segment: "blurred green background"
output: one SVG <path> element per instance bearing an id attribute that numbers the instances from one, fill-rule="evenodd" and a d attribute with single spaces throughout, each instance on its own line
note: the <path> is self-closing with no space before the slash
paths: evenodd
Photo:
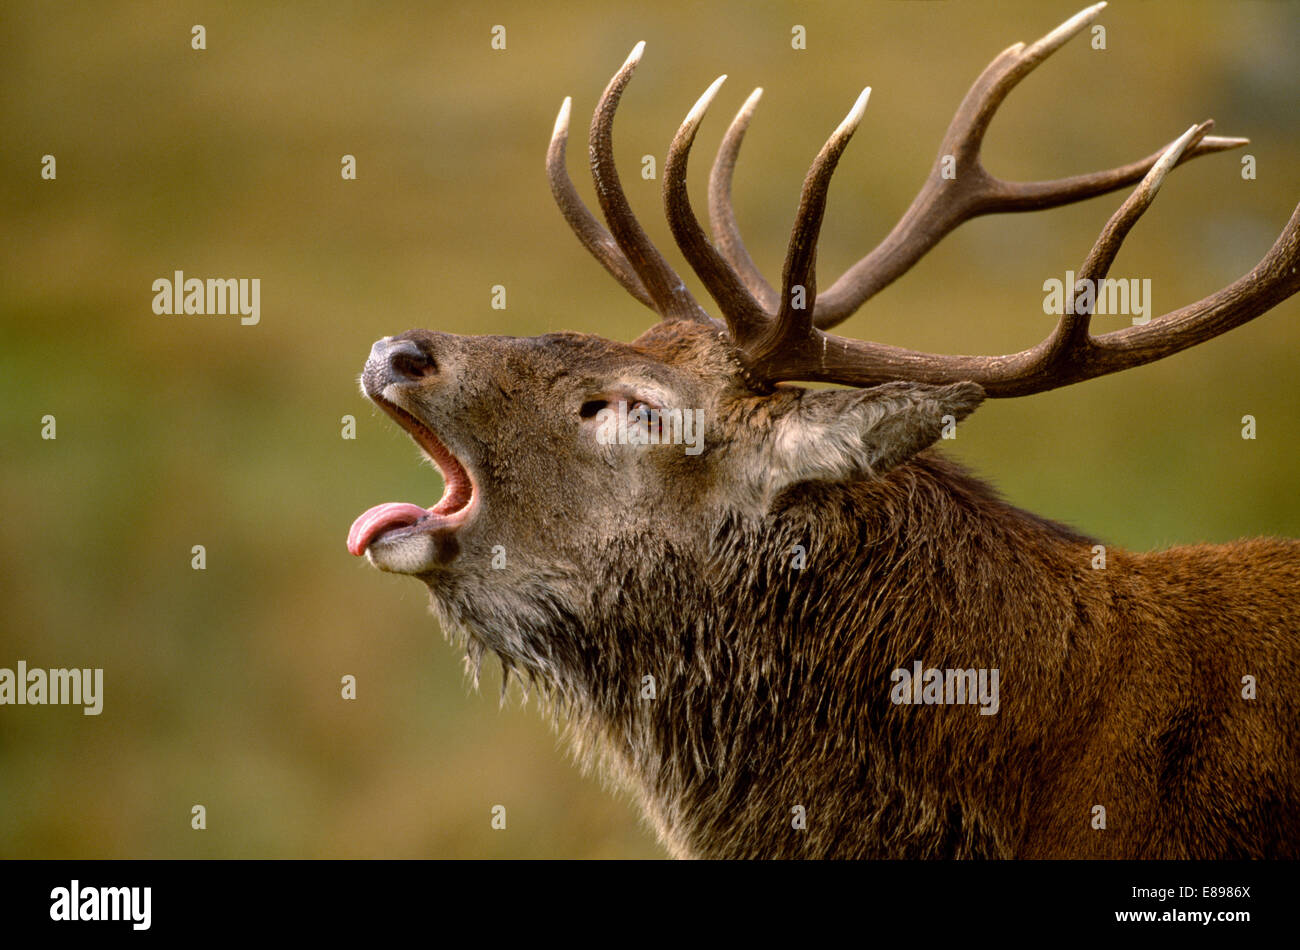
<path id="1" fill-rule="evenodd" d="M 566 328 L 631 340 L 651 318 L 585 254 L 553 206 L 543 172 L 544 149 L 562 97 L 575 96 L 570 168 L 584 193 L 585 116 L 635 41 L 649 43 L 615 136 L 630 197 L 655 241 L 670 247 L 656 182 L 640 179 L 640 156 L 662 157 L 679 120 L 716 74 L 732 76 L 701 134 L 692 182 L 701 209 L 705 168 L 727 119 L 755 84 L 767 89 L 736 175 L 737 212 L 756 260 L 777 279 L 803 170 L 865 84 L 875 86 L 865 120 L 835 179 L 820 257 L 823 285 L 883 236 L 922 182 L 951 113 L 978 71 L 1006 45 L 1043 35 L 1083 3 L 737 3 L 268 5 L 5 3 L 0 14 L 0 385 L 3 393 L 0 665 L 104 667 L 106 705 L 98 718 L 69 707 L 0 707 L 0 855 L 8 857 L 661 856 L 634 807 L 578 773 L 534 704 L 498 706 L 495 663 L 475 693 L 429 614 L 422 584 L 378 573 L 343 549 L 351 519 L 384 499 L 435 500 L 440 488 L 410 442 L 360 398 L 355 381 L 373 339 L 417 326 L 464 333 L 536 334 Z M 1157 313 L 1191 302 L 1244 274 L 1270 246 L 1300 197 L 1296 80 L 1300 73 L 1300 10 L 1292 3 L 1118 3 L 1103 14 L 1107 50 L 1077 37 L 1011 94 L 986 140 L 986 165 L 1006 178 L 1058 177 L 1137 159 L 1210 115 L 1221 133 L 1252 137 L 1259 179 L 1242 181 L 1238 153 L 1202 158 L 1176 171 L 1131 237 L 1111 274 L 1152 278 Z M 987 403 L 948 446 L 1020 504 L 1134 549 L 1300 531 L 1295 300 L 1242 329 L 1163 363 L 1030 399 Z M 845 326 L 844 333 L 945 352 L 1009 352 L 1045 334 L 1041 282 L 1079 264 L 1120 196 L 1055 211 L 971 221 Z M 192 276 L 262 278 L 262 324 L 244 328 L 235 317 L 155 316 L 151 283 L 178 268 Z M 208 831 L 190 830 L 192 804 L 207 806 Z M 491 285 L 507 285 L 508 310 L 490 309 Z M 359 180 L 340 180 L 343 154 L 357 156 Z M 358 700 L 339 698 L 343 674 L 359 678 Z M 507 805 L 508 830 L 491 830 L 489 809 Z M 42 415 L 57 416 L 57 441 L 40 439 Z M 193 544 L 207 546 L 207 571 L 190 569 Z M 45 153 L 57 156 L 57 181 L 38 176 Z M 344 413 L 358 417 L 356 441 L 339 437 Z M 191 25 L 206 26 L 207 50 L 191 50 Z M 1258 440 L 1239 437 L 1245 413 L 1257 416 Z M 506 26 L 507 50 L 490 49 L 492 25 Z M 806 26 L 808 50 L 791 49 L 792 25 Z"/>

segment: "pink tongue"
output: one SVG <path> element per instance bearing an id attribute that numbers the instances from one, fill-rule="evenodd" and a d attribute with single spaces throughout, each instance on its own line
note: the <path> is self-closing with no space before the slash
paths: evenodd
<path id="1" fill-rule="evenodd" d="M 379 535 L 394 528 L 410 526 L 430 514 L 429 510 L 409 503 L 385 503 L 369 509 L 356 519 L 349 532 L 347 546 L 350 553 L 357 556 L 363 555 L 372 540 Z"/>

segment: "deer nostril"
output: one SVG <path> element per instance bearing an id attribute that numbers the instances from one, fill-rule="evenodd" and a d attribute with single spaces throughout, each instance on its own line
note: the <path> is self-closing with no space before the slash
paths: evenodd
<path id="1" fill-rule="evenodd" d="M 394 375 L 405 379 L 416 380 L 438 373 L 438 366 L 433 357 L 426 353 L 412 341 L 404 341 L 389 348 L 387 355 L 390 368 Z"/>

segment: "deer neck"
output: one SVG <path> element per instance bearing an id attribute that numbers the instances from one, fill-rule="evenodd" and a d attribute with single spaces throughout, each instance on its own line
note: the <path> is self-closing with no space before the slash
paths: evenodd
<path id="1" fill-rule="evenodd" d="M 984 484 L 937 457 L 924 457 L 876 482 L 847 485 L 809 484 L 787 494 L 763 520 L 729 519 L 716 526 L 707 558 L 666 550 L 642 560 L 659 568 L 652 575 L 622 561 L 597 626 L 604 650 L 590 654 L 595 667 L 573 681 L 599 684 L 577 701 L 571 729 L 584 762 L 598 761 L 638 797 L 670 850 L 679 855 L 744 855 L 747 841 L 755 853 L 815 854 L 830 850 L 838 834 L 863 834 L 865 853 L 896 853 L 905 837 L 916 852 L 961 850 L 994 856 L 1008 849 L 1021 805 L 993 778 L 994 763 L 1018 758 L 1001 726 L 1023 708 L 988 694 L 991 671 L 1009 667 L 1046 678 L 1057 673 L 1066 656 L 1039 631 L 1071 629 L 1078 588 L 1088 567 L 1089 539 L 1005 504 Z M 973 671 L 977 688 L 961 708 L 898 702 L 897 670 L 913 675 L 920 669 Z M 877 809 L 852 816 L 818 814 L 818 802 L 843 801 L 834 785 L 873 788 Z M 982 737 L 985 756 L 954 758 L 946 751 L 962 730 Z M 1016 741 L 1035 742 L 1033 729 Z"/>

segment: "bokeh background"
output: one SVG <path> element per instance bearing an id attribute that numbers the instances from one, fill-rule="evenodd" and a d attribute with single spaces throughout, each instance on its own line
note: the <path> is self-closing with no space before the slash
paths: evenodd
<path id="1" fill-rule="evenodd" d="M 635 41 L 649 43 L 615 135 L 630 197 L 654 239 L 669 248 L 656 182 L 640 179 L 640 156 L 662 157 L 679 120 L 716 74 L 732 76 L 701 134 L 692 182 L 701 209 L 705 168 L 727 119 L 755 84 L 767 89 L 736 175 L 736 207 L 753 254 L 777 278 L 804 168 L 866 83 L 875 93 L 835 182 L 820 255 L 823 285 L 883 236 L 921 184 L 952 111 L 982 66 L 1013 41 L 1036 39 L 1083 2 L 733 3 L 84 4 L 6 2 L 0 10 L 0 452 L 0 665 L 104 667 L 104 714 L 86 718 L 77 707 L 0 707 L 0 855 L 8 857 L 661 856 L 634 807 L 579 774 L 535 705 L 499 704 L 496 665 L 473 693 L 417 582 L 378 573 L 343 549 L 351 519 L 379 500 L 435 500 L 441 488 L 408 439 L 360 399 L 355 381 L 373 339 L 410 328 L 529 335 L 567 328 L 631 340 L 651 318 L 586 255 L 554 209 L 542 169 L 546 143 L 562 96 L 575 96 L 571 170 L 584 192 L 585 116 Z M 1176 171 L 1128 241 L 1112 275 L 1152 278 L 1157 313 L 1200 298 L 1244 274 L 1270 246 L 1299 199 L 1300 8 L 1291 3 L 1127 3 L 1105 11 L 1106 51 L 1079 36 L 1011 94 L 986 139 L 986 165 L 1006 178 L 1055 177 L 1128 162 L 1212 115 L 1220 133 L 1250 136 L 1259 179 L 1243 182 L 1237 152 L 1200 159 Z M 1163 363 L 1026 400 L 987 403 L 947 446 L 1020 504 L 1134 549 L 1300 531 L 1297 381 L 1298 304 L 1294 299 L 1247 327 Z M 1041 282 L 1079 264 L 1120 195 L 1054 211 L 970 221 L 843 328 L 849 334 L 945 352 L 1008 352 L 1046 333 Z M 244 328 L 235 317 L 155 316 L 151 282 L 178 269 L 197 277 L 261 277 L 262 323 Z M 491 830 L 489 808 L 507 805 L 508 830 Z M 207 806 L 208 830 L 190 830 L 192 804 Z M 507 285 L 508 309 L 490 309 L 491 285 Z M 57 416 L 57 441 L 40 439 L 42 415 Z M 207 571 L 190 569 L 192 545 L 207 546 Z M 342 675 L 358 677 L 358 699 L 340 699 Z M 357 156 L 358 180 L 340 179 L 344 153 Z M 57 181 L 38 176 L 45 153 L 57 156 Z M 357 439 L 340 438 L 342 415 L 358 417 Z M 1258 418 L 1258 440 L 1240 438 L 1245 413 Z M 207 50 L 190 49 L 192 25 L 206 26 Z M 507 50 L 490 49 L 492 25 L 506 26 Z M 806 26 L 808 50 L 791 49 L 792 25 Z"/>

